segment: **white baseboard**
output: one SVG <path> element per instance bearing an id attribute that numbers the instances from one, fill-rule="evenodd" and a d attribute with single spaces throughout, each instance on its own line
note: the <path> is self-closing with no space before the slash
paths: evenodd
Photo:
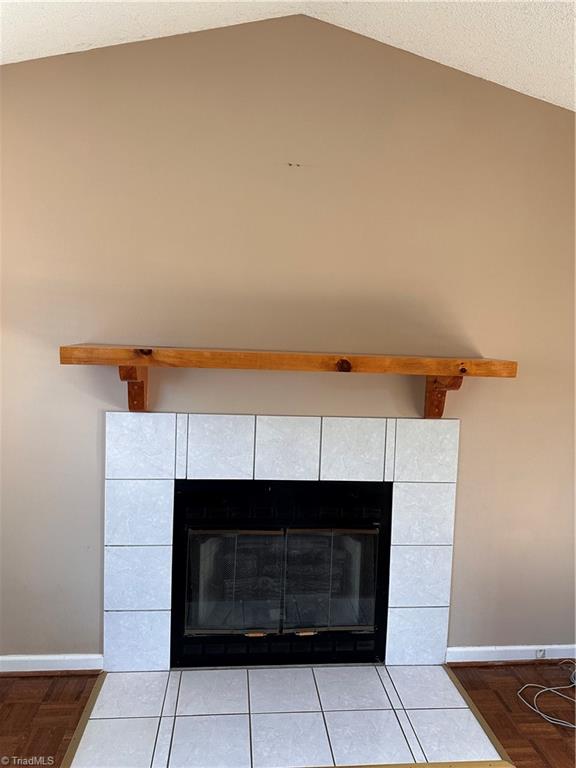
<path id="1" fill-rule="evenodd" d="M 451 647 L 447 648 L 446 662 L 466 662 L 485 661 L 489 662 L 502 661 L 513 661 L 530 660 L 546 658 L 554 659 L 571 658 L 576 657 L 576 645 L 540 645 L 488 646 L 475 646 Z"/>
<path id="2" fill-rule="evenodd" d="M 576 658 L 576 645 L 558 645 L 475 646 L 448 647 L 446 657 L 446 662 L 467 662 L 484 661 L 488 662 L 532 660 L 543 658 L 553 659 Z M 103 669 L 103 654 L 51 654 L 49 655 L 6 655 L 0 656 L 0 672 L 29 672 L 79 670 L 94 670 L 99 671 Z M 540 655 L 538 651 L 544 651 L 544 656 Z"/>
<path id="3" fill-rule="evenodd" d="M 103 656 L 99 654 L 52 654 L 50 655 L 0 655 L 0 672 L 25 672 L 48 671 L 79 670 L 103 670 Z"/>

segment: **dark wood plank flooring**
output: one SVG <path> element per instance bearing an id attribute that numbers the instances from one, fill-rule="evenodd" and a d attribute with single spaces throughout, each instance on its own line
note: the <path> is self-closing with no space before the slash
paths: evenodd
<path id="1" fill-rule="evenodd" d="M 0 675 L 0 757 L 9 758 L 8 766 L 18 764 L 12 758 L 23 758 L 44 757 L 44 765 L 51 765 L 47 758 L 52 758 L 54 768 L 59 767 L 97 678 L 97 674 L 67 674 L 63 675 L 30 675 L 26 676 Z"/>
<path id="2" fill-rule="evenodd" d="M 561 667 L 556 663 L 546 664 L 524 664 L 485 666 L 453 666 L 452 669 L 487 722 L 508 753 L 516 768 L 575 768 L 575 734 L 573 730 L 550 724 L 534 713 L 517 698 L 517 690 L 526 683 L 534 683 L 548 687 L 567 685 L 572 666 L 568 665 Z M 574 723 L 574 704 L 550 694 L 544 694 L 537 699 L 541 710 Z M 574 696 L 574 690 L 566 692 Z"/>

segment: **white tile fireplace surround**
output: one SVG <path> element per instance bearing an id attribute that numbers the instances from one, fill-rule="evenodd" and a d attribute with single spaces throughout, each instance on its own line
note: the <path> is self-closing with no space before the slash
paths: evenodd
<path id="1" fill-rule="evenodd" d="M 458 420 L 425 420 L 417 419 L 136 413 L 110 412 L 106 419 L 106 485 L 104 595 L 104 669 L 116 672 L 169 670 L 170 662 L 172 534 L 175 479 L 393 481 L 391 557 L 386 656 L 386 665 L 433 665 L 445 662 L 448 628 L 459 429 Z"/>

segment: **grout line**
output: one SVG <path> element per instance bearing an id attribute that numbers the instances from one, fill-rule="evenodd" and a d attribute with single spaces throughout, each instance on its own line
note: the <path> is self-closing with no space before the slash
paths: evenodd
<path id="1" fill-rule="evenodd" d="M 322 707 L 322 703 L 316 678 L 314 668 L 311 666 L 311 670 L 318 698 L 321 708 L 321 712 L 325 728 L 327 738 L 334 766 L 336 766 L 336 762 L 328 728 L 325 713 Z"/>
<path id="2" fill-rule="evenodd" d="M 104 580 L 104 572 L 106 563 L 105 556 L 106 553 L 105 548 L 107 546 L 108 532 L 110 525 L 108 509 L 109 509 L 109 502 L 108 481 L 104 480 L 103 496 L 100 502 L 103 502 L 103 523 L 100 540 L 103 550 L 100 555 L 100 565 L 102 569 L 102 583 Z M 103 591 L 102 594 L 102 600 L 103 598 Z"/>
<path id="3" fill-rule="evenodd" d="M 323 427 L 324 417 L 320 417 L 320 422 L 319 445 L 319 459 L 318 478 L 320 482 L 322 475 L 321 476 L 322 469 L 322 457 L 323 449 L 322 451 L 323 431 Z"/>
<path id="4" fill-rule="evenodd" d="M 169 677 L 168 687 L 167 694 L 170 689 L 171 680 L 176 678 L 171 676 L 178 675 L 178 685 L 176 689 L 176 697 L 177 695 L 181 678 L 181 672 L 170 670 Z M 174 703 L 174 712 L 170 714 L 164 714 L 164 708 L 166 704 L 167 693 L 165 699 L 163 706 L 162 716 L 166 717 L 175 716 L 176 704 L 176 700 Z"/>
<path id="5" fill-rule="evenodd" d="M 449 609 L 451 605 L 425 605 L 403 606 L 399 606 L 389 605 L 388 608 L 391 609 L 409 610 L 412 609 Z M 436 666 L 433 664 L 415 665 L 414 666 Z M 413 666 L 413 665 L 400 664 L 398 665 L 390 665 L 393 666 Z"/>
<path id="6" fill-rule="evenodd" d="M 392 703 L 391 699 L 389 695 L 383 680 L 381 676 L 378 671 L 378 669 L 376 665 L 374 665 L 374 669 L 378 678 L 379 681 L 384 691 L 385 696 L 387 701 L 389 702 L 390 706 L 391 709 L 395 710 L 395 708 Z M 385 670 L 385 666 L 384 664 L 384 668 Z"/>
<path id="7" fill-rule="evenodd" d="M 372 707 L 363 709 L 353 709 L 301 710 L 279 711 L 249 712 L 203 713 L 188 714 L 184 713 L 173 715 L 160 715 L 161 719 L 184 718 L 211 717 L 245 716 L 262 715 L 283 715 L 296 714 L 309 715 L 326 713 L 355 712 L 381 712 L 404 711 L 401 707 L 394 711 L 392 707 L 384 708 L 378 708 Z M 158 719 L 158 715 L 143 715 L 139 716 L 99 717 L 91 717 L 90 720 L 100 721 L 109 720 L 129 720 L 152 719 Z M 468 707 L 456 708 L 430 708 L 418 710 L 412 707 L 410 711 L 437 711 L 450 709 L 457 710 L 469 709 Z"/>
<path id="8" fill-rule="evenodd" d="M 407 712 L 412 711 L 441 711 L 448 710 L 453 711 L 451 710 L 459 711 L 457 710 L 471 709 L 466 705 L 460 707 L 450 706 L 451 707 L 446 706 L 438 707 L 410 707 L 404 710 Z"/>
<path id="9" fill-rule="evenodd" d="M 116 477 L 112 478 L 108 477 L 104 479 L 106 483 L 125 482 L 148 483 L 173 483 L 176 478 L 168 477 Z"/>
<path id="10" fill-rule="evenodd" d="M 384 420 L 384 451 L 382 471 L 382 482 L 386 482 L 386 473 L 388 458 L 388 453 L 387 449 L 389 436 L 389 427 L 388 420 L 386 417 Z"/>
<path id="11" fill-rule="evenodd" d="M 383 446 L 382 469 L 382 474 L 380 482 L 385 483 L 386 469 L 387 459 L 386 450 L 388 435 L 388 421 L 386 417 L 383 420 L 384 429 L 383 436 Z"/>
<path id="12" fill-rule="evenodd" d="M 394 713 L 394 716 L 399 726 L 407 746 L 414 761 L 417 762 L 416 757 L 413 751 L 397 713 L 397 708 L 393 705 L 381 675 L 375 666 L 375 670 L 379 680 L 384 690 L 386 697 L 391 705 L 391 709 Z M 392 686 L 401 705 L 400 709 L 403 711 L 403 704 L 401 699 L 387 670 L 386 665 L 383 665 L 384 670 Z"/>
<path id="13" fill-rule="evenodd" d="M 174 732 L 176 721 L 175 716 L 168 716 L 168 719 L 171 719 L 172 722 L 170 732 L 170 736 L 168 748 L 166 758 L 166 763 L 160 767 L 162 768 L 169 768 L 170 760 L 170 754 L 172 747 Z"/>
<path id="14" fill-rule="evenodd" d="M 394 682 L 392 675 L 388 673 L 388 676 L 399 700 L 402 706 L 402 710 L 405 714 L 408 721 L 413 732 L 417 742 L 427 762 L 428 758 L 423 748 L 419 738 L 413 725 L 405 708 L 404 703 Z M 389 671 L 386 665 L 384 665 L 387 672 Z"/>
<path id="15" fill-rule="evenodd" d="M 372 708 L 362 709 L 332 709 L 322 710 L 321 708 L 316 710 L 292 710 L 270 711 L 251 711 L 250 713 L 244 712 L 212 713 L 203 713 L 189 714 L 183 713 L 175 716 L 180 717 L 198 717 L 238 715 L 273 715 L 296 714 L 318 714 L 324 711 L 329 713 L 334 712 L 356 712 L 379 711 L 391 711 L 392 708 Z M 121 718 L 106 718 L 109 719 L 123 719 Z"/>
<path id="16" fill-rule="evenodd" d="M 90 721 L 95 722 L 100 722 L 116 720 L 152 720 L 156 719 L 159 720 L 163 717 L 156 715 L 143 715 L 141 716 L 130 716 L 108 717 L 90 717 Z"/>
<path id="17" fill-rule="evenodd" d="M 427 762 L 430 762 L 427 755 L 423 748 L 423 746 L 412 722 L 407 711 L 403 710 L 410 725 L 411 729 L 422 752 Z"/>
<path id="18" fill-rule="evenodd" d="M 231 712 L 201 713 L 187 714 L 184 712 L 174 716 L 178 718 L 183 718 L 214 717 L 226 717 L 231 716 L 235 717 L 242 716 L 249 716 L 249 712 L 246 711 L 242 712 Z M 255 714 L 264 714 L 262 713 L 252 713 Z"/>
<path id="19" fill-rule="evenodd" d="M 398 424 L 398 419 L 396 419 L 394 429 L 394 441 L 393 464 L 393 469 L 392 478 L 393 482 L 396 481 L 396 464 L 397 446 Z"/>
<path id="20" fill-rule="evenodd" d="M 355 482 L 378 483 L 382 482 L 387 483 L 412 484 L 433 485 L 442 485 L 457 486 L 457 481 L 453 480 L 403 480 L 399 481 L 395 480 L 392 481 L 369 480 L 337 481 L 325 480 L 321 482 Z M 105 478 L 106 482 L 114 481 L 131 482 L 139 482 L 162 481 L 167 482 L 176 480 L 172 477 L 148 477 L 144 478 L 140 477 L 136 478 L 132 477 L 114 477 L 112 478 Z M 203 478 L 180 478 L 178 479 L 199 480 L 221 480 L 224 478 L 218 477 L 205 477 Z M 301 480 L 297 478 L 290 481 L 293 482 L 313 482 L 315 481 Z M 271 480 L 275 480 L 278 478 L 250 478 L 250 479 Z M 250 482 L 245 478 L 235 478 L 235 479 Z"/>
<path id="21" fill-rule="evenodd" d="M 387 453 L 388 435 L 388 421 L 386 417 L 384 420 L 384 450 L 383 454 L 382 475 L 382 482 L 386 482 Z"/>
<path id="22" fill-rule="evenodd" d="M 256 454 L 257 432 L 257 415 L 254 415 L 254 427 L 253 450 L 252 474 L 252 480 L 256 479 L 255 473 L 256 461 Z"/>
<path id="23" fill-rule="evenodd" d="M 415 762 L 423 762 L 418 760 L 412 749 L 407 733 L 410 732 L 413 736 L 416 744 L 420 750 L 425 762 L 428 762 L 428 759 L 422 748 L 421 743 L 409 718 L 405 710 L 401 709 L 405 719 L 405 723 L 404 726 L 397 714 L 397 718 L 410 750 L 413 755 Z"/>
<path id="24" fill-rule="evenodd" d="M 386 664 L 385 663 L 384 667 L 386 670 L 389 679 L 399 701 L 400 701 L 401 707 L 404 711 L 405 709 L 404 704 L 400 695 L 397 687 L 393 680 L 392 675 L 388 672 L 388 668 Z"/>
<path id="25" fill-rule="evenodd" d="M 174 412 L 174 451 L 173 474 L 173 479 L 175 480 L 177 472 L 178 456 L 178 414 Z"/>
<path id="26" fill-rule="evenodd" d="M 105 544 L 105 548 L 134 548 L 139 547 L 137 548 L 148 547 L 163 547 L 172 548 L 173 544 L 140 544 Z"/>
<path id="27" fill-rule="evenodd" d="M 160 709 L 160 716 L 158 722 L 154 744 L 151 756 L 150 764 L 150 768 L 152 768 L 158 742 L 158 738 L 160 731 L 162 720 L 162 714 L 164 707 L 165 702 L 170 680 L 170 672 L 168 672 L 164 694 L 162 699 L 162 703 Z"/>
<path id="28" fill-rule="evenodd" d="M 410 753 L 414 761 L 414 762 L 418 762 L 415 754 L 411 746 L 410 742 L 402 725 L 402 723 L 398 715 L 397 710 L 393 710 L 396 721 L 400 728 L 402 735 Z M 398 711 L 402 711 L 405 715 L 404 709 Z"/>
<path id="29" fill-rule="evenodd" d="M 170 482 L 174 482 L 175 478 L 170 476 L 165 476 L 161 477 L 106 477 L 104 482 L 114 482 L 118 481 L 127 482 L 148 482 L 155 481 Z"/>
<path id="30" fill-rule="evenodd" d="M 190 437 L 189 433 L 190 425 L 190 414 L 185 414 L 186 420 L 186 434 L 185 457 L 185 470 L 184 474 L 186 479 L 188 478 L 188 467 L 189 451 Z"/>
<path id="31" fill-rule="evenodd" d="M 161 608 L 149 608 L 147 609 L 105 609 L 103 613 L 116 613 L 137 612 L 152 613 L 165 612 L 170 613 L 172 608 L 159 609 Z M 132 671 L 136 672 L 145 671 L 166 671 L 163 669 L 158 670 L 118 670 L 121 671 Z"/>
<path id="32" fill-rule="evenodd" d="M 440 485 L 452 486 L 457 487 L 458 484 L 457 481 L 451 480 L 395 480 L 386 482 L 393 482 L 400 485 L 412 485 L 416 484 L 431 485 L 435 486 Z"/>
<path id="33" fill-rule="evenodd" d="M 176 698 L 174 710 L 174 714 L 175 718 L 177 716 L 179 700 L 180 692 L 183 676 L 183 671 L 180 671 L 180 675 L 178 681 L 178 686 L 176 694 Z"/>
<path id="34" fill-rule="evenodd" d="M 175 728 L 176 724 L 176 717 L 182 679 L 182 673 L 181 671 L 178 683 L 178 688 L 176 698 L 174 714 L 173 723 L 168 753 L 167 764 L 167 768 L 170 764 L 170 760 Z"/>
<path id="35" fill-rule="evenodd" d="M 412 707 L 408 711 L 399 706 L 396 710 L 392 707 L 371 707 L 364 709 L 324 709 L 284 710 L 277 712 L 198 712 L 192 715 L 188 715 L 184 712 L 178 715 L 160 715 L 161 720 L 169 720 L 173 718 L 192 717 L 234 717 L 251 715 L 316 715 L 324 713 L 329 714 L 333 712 L 435 712 L 447 710 L 461 711 L 465 709 L 471 711 L 469 707 L 432 707 L 422 708 Z M 124 715 L 121 717 L 91 717 L 90 720 L 155 720 L 160 716 L 156 715 Z"/>

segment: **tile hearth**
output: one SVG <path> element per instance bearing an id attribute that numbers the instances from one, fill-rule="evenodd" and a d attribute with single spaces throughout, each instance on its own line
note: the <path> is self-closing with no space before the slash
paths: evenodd
<path id="1" fill-rule="evenodd" d="M 372 764 L 391 764 L 500 759 L 499 754 L 444 669 L 439 666 L 364 666 L 260 668 L 108 673 L 92 711 L 72 764 L 73 768 L 304 768 Z"/>

